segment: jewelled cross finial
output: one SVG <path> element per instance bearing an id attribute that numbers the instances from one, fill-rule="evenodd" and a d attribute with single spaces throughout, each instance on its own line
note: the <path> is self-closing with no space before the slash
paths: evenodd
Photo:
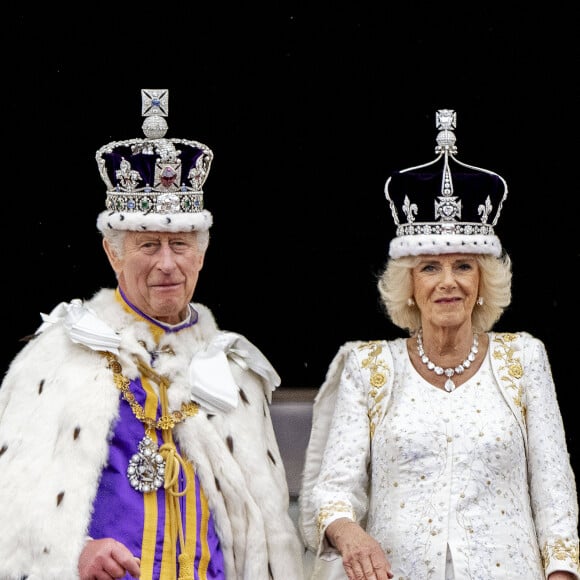
<path id="1" fill-rule="evenodd" d="M 436 125 L 439 133 L 436 139 L 437 143 L 435 151 L 438 154 L 444 153 L 445 155 L 449 154 L 454 155 L 457 153 L 457 147 L 455 146 L 456 138 L 454 132 L 453 132 L 456 127 L 457 118 L 455 110 L 447 109 L 440 109 L 436 115 Z"/>
<path id="2" fill-rule="evenodd" d="M 142 116 L 146 117 L 156 115 L 166 117 L 168 114 L 168 90 L 164 89 L 142 89 L 141 93 L 142 95 Z"/>
<path id="3" fill-rule="evenodd" d="M 454 130 L 456 127 L 456 113 L 454 110 L 446 109 L 442 109 L 437 111 L 436 116 L 436 127 L 440 130 Z"/>
<path id="4" fill-rule="evenodd" d="M 164 137 L 167 131 L 167 124 L 164 118 L 168 115 L 168 89 L 142 89 L 142 115 L 145 119 L 142 128 L 146 136 L 151 139 L 160 139 Z"/>

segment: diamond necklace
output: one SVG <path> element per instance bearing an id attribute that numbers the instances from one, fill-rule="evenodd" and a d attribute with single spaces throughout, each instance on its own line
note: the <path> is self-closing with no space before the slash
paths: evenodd
<path id="1" fill-rule="evenodd" d="M 451 367 L 444 369 L 431 361 L 425 353 L 423 346 L 422 335 L 422 329 L 420 329 L 417 335 L 417 350 L 422 362 L 426 365 L 428 369 L 434 372 L 439 376 L 444 375 L 447 377 L 444 387 L 447 392 L 451 392 L 455 390 L 456 386 L 452 379 L 455 374 L 461 374 L 468 368 L 475 359 L 478 352 L 478 346 L 479 342 L 478 335 L 474 333 L 472 346 L 465 360 L 460 364 L 453 368 Z"/>

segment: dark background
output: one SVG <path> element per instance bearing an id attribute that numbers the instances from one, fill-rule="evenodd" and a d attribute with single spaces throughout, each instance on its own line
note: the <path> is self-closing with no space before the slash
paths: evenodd
<path id="1" fill-rule="evenodd" d="M 258 345 L 273 362 L 287 388 L 318 387 L 337 348 L 346 340 L 396 337 L 402 333 L 386 320 L 379 305 L 376 284 L 394 229 L 382 188 L 391 171 L 434 159 L 435 113 L 440 108 L 456 109 L 458 159 L 499 172 L 509 183 L 509 195 L 496 230 L 514 261 L 513 303 L 495 328 L 499 330 L 527 330 L 544 341 L 549 351 L 576 473 L 580 472 L 580 446 L 577 423 L 579 266 L 578 219 L 578 28 L 574 12 L 557 1 L 533 10 L 527 3 L 433 2 L 321 4 L 271 3 L 262 8 L 213 3 L 210 10 L 195 3 L 138 4 L 129 2 L 67 8 L 52 4 L 37 8 L 14 2 L 11 20 L 5 19 L 3 44 L 4 210 L 4 346 L 0 363 L 4 369 L 22 344 L 18 340 L 38 328 L 41 312 L 49 312 L 59 301 L 91 296 L 98 288 L 116 283 L 101 248 L 94 220 L 104 207 L 105 193 L 93 155 L 107 141 L 141 137 L 141 88 L 169 88 L 168 136 L 202 140 L 216 155 L 205 188 L 205 205 L 213 214 L 212 240 L 195 298 L 211 307 L 221 328 L 241 332 Z"/>

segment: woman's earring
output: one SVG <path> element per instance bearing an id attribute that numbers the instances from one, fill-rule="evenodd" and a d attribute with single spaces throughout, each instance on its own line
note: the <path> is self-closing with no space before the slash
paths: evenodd
<path id="1" fill-rule="evenodd" d="M 478 306 L 482 306 L 484 303 L 484 298 L 481 296 L 480 295 L 477 299 L 476 303 Z"/>
<path id="2" fill-rule="evenodd" d="M 411 308 L 414 306 L 415 306 L 415 302 L 413 298 L 411 297 L 410 296 L 407 300 L 407 306 Z"/>

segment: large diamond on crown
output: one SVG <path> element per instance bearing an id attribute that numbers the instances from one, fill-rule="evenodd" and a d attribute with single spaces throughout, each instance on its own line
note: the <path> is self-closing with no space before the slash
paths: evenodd
<path id="1" fill-rule="evenodd" d="M 176 213 L 181 211 L 180 206 L 180 196 L 174 193 L 158 194 L 156 200 L 156 212 L 161 214 Z"/>

